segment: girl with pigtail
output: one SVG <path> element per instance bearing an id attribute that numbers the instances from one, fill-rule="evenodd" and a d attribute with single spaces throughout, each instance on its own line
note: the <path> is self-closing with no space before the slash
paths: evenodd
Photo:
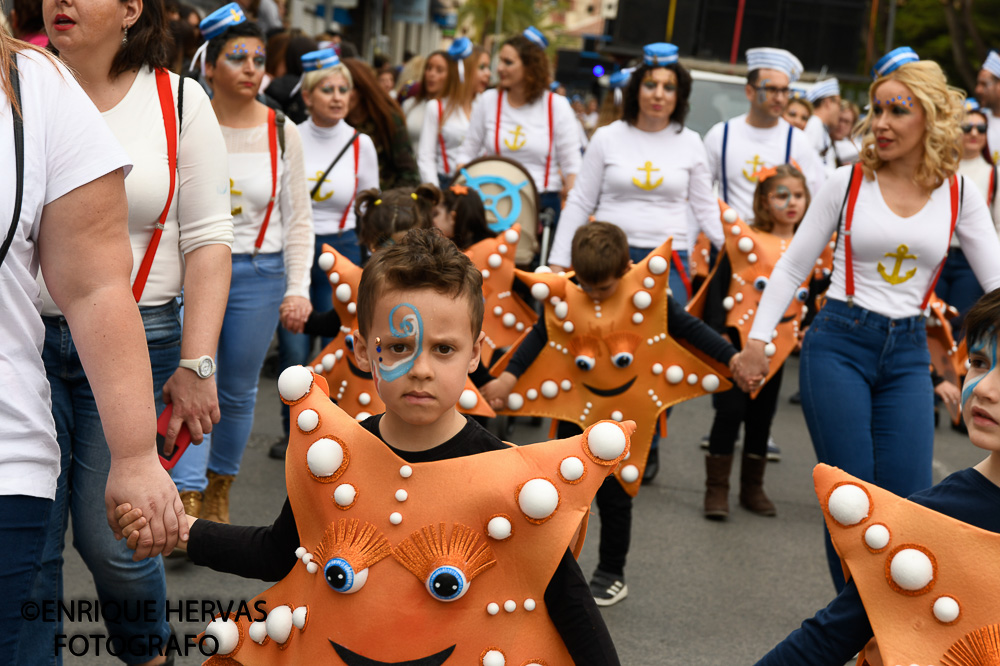
<path id="1" fill-rule="evenodd" d="M 441 202 L 441 190 L 434 185 L 425 183 L 415 188 L 397 188 L 383 192 L 373 188 L 359 193 L 355 205 L 356 217 L 360 221 L 358 231 L 359 243 L 373 253 L 382 246 L 393 243 L 407 231 L 414 228 L 426 229 L 433 227 L 432 220 L 435 207 Z"/>
<path id="2" fill-rule="evenodd" d="M 483 240 L 495 237 L 495 233 L 489 229 L 484 206 L 481 198 L 475 190 L 463 184 L 454 184 L 442 191 L 442 201 L 433 210 L 433 225 L 446 237 L 452 240 L 463 252 L 473 245 Z"/>

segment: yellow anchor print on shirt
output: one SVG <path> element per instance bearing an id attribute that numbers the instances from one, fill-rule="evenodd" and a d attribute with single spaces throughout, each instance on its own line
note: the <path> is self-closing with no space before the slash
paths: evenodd
<path id="1" fill-rule="evenodd" d="M 660 172 L 660 169 L 652 167 L 652 163 L 650 161 L 646 161 L 644 166 L 637 168 L 637 171 L 645 172 L 646 177 L 644 183 L 633 177 L 632 181 L 635 186 L 641 189 L 648 191 L 653 190 L 663 183 L 663 177 L 661 177 L 655 182 L 651 182 L 651 172 Z"/>
<path id="2" fill-rule="evenodd" d="M 888 273 L 880 261 L 877 266 L 878 271 L 882 278 L 887 282 L 894 285 L 904 283 L 913 277 L 917 271 L 916 267 L 908 271 L 904 275 L 900 275 L 900 271 L 904 260 L 909 259 L 917 259 L 916 255 L 908 254 L 910 248 L 905 244 L 900 244 L 895 253 L 885 253 L 885 257 L 895 259 L 892 273 Z"/>
<path id="3" fill-rule="evenodd" d="M 749 174 L 746 169 L 741 170 L 744 176 L 748 181 L 755 183 L 756 179 L 755 175 L 759 170 L 765 166 L 765 162 L 759 157 L 761 156 L 755 154 L 752 160 L 747 160 L 745 163 L 751 166 Z"/>
<path id="4" fill-rule="evenodd" d="M 312 197 L 314 201 L 320 202 L 328 200 L 333 196 L 334 192 L 332 189 L 325 195 L 321 194 L 321 186 Z M 323 183 L 329 182 L 329 180 L 324 178 L 323 179 L 323 171 L 316 171 L 316 177 L 306 179 L 313 182 L 318 182 L 322 178 Z"/>
<path id="5" fill-rule="evenodd" d="M 993 163 L 997 164 L 1000 159 L 1000 151 L 993 151 L 992 155 Z"/>
<path id="6" fill-rule="evenodd" d="M 234 189 L 235 182 L 231 177 L 229 181 L 230 185 L 230 191 L 231 195 L 238 196 L 242 195 L 242 191 L 238 191 Z M 231 213 L 232 216 L 236 216 L 242 213 L 242 209 L 241 205 L 236 207 L 232 208 Z"/>
<path id="7" fill-rule="evenodd" d="M 510 130 L 513 140 L 513 144 L 509 139 L 504 139 L 505 146 L 512 151 L 520 150 L 526 143 L 526 141 L 521 139 L 525 136 L 522 132 L 522 127 L 518 124 L 514 130 Z"/>

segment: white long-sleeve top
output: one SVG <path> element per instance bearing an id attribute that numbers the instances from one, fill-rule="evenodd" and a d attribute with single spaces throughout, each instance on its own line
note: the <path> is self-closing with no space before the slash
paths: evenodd
<path id="1" fill-rule="evenodd" d="M 139 305 L 144 306 L 162 305 L 181 294 L 184 275 L 184 255 L 206 245 L 219 244 L 231 247 L 234 239 L 229 193 L 229 170 L 221 131 L 208 97 L 197 83 L 185 78 L 182 122 L 177 151 L 179 173 L 165 224 Z M 170 179 L 166 137 L 154 72 L 144 67 L 137 75 L 130 89 L 116 106 L 101 115 L 129 156 L 133 167 L 125 183 L 129 212 L 129 233 L 133 259 L 131 278 L 134 282 L 167 199 Z M 38 276 L 42 284 L 43 314 L 51 316 L 61 314 Z M 171 73 L 170 78 L 176 117 L 179 77 Z"/>
<path id="2" fill-rule="evenodd" d="M 991 175 L 995 169 L 982 156 L 968 160 L 962 160 L 959 165 L 958 172 L 967 178 L 968 182 L 972 182 L 983 197 L 985 201 L 989 202 L 990 186 Z M 1000 196 L 996 196 L 990 209 L 990 213 L 999 233 L 1000 233 Z M 952 247 L 960 247 L 960 242 L 956 235 L 952 240 Z"/>
<path id="3" fill-rule="evenodd" d="M 611 222 L 624 230 L 632 247 L 656 248 L 672 235 L 674 250 L 688 250 L 694 241 L 688 234 L 687 212 L 690 205 L 700 226 L 716 247 L 720 247 L 724 240 L 717 199 L 714 194 L 705 150 L 698 133 L 674 123 L 657 132 L 646 132 L 620 120 L 596 130 L 586 151 L 578 178 L 560 218 L 549 260 L 556 265 L 569 266 L 573 234 L 594 214 L 597 220 Z"/>
<path id="4" fill-rule="evenodd" d="M 757 180 L 753 176 L 759 169 L 785 164 L 790 125 L 783 119 L 779 119 L 775 126 L 768 128 L 752 127 L 747 121 L 747 113 L 728 120 L 729 129 L 726 144 L 726 196 L 722 196 L 722 151 L 725 122 L 716 124 L 706 135 L 704 141 L 713 178 L 719 185 L 719 194 L 749 224 L 753 218 L 752 202 Z M 813 196 L 818 192 L 826 177 L 818 155 L 808 138 L 800 129 L 792 128 L 790 159 L 796 161 L 803 173 Z"/>
<path id="5" fill-rule="evenodd" d="M 948 180 L 935 190 L 922 209 L 910 217 L 902 218 L 891 210 L 882 197 L 876 176 L 874 180 L 863 179 L 856 203 L 851 230 L 855 304 L 892 319 L 920 315 L 922 301 L 948 248 L 951 214 L 950 186 Z M 813 201 L 789 248 L 777 264 L 762 297 L 749 338 L 767 341 L 785 311 L 795 291 L 814 267 L 815 261 L 841 223 L 840 213 L 851 175 L 851 166 L 838 169 Z M 961 204 L 955 230 L 980 285 L 988 292 L 1000 286 L 1000 242 L 984 201 L 975 186 L 960 175 Z M 829 298 L 846 301 L 845 243 L 839 242 L 835 251 L 832 281 L 827 294 Z M 911 278 L 894 284 L 885 277 L 904 277 L 913 269 L 917 269 Z M 897 256 L 904 257 L 897 269 Z"/>
<path id="6" fill-rule="evenodd" d="M 995 116 L 987 110 L 985 110 L 988 123 L 987 136 L 988 147 L 995 164 L 1000 163 L 1000 117 Z"/>
<path id="7" fill-rule="evenodd" d="M 455 172 L 457 163 L 455 159 L 469 129 L 470 119 L 462 107 L 458 106 L 448 113 L 449 100 L 431 100 L 426 106 L 423 118 L 423 126 L 417 146 L 417 162 L 422 182 L 438 184 L 438 173 L 451 175 Z M 448 169 L 445 169 L 439 134 L 444 140 L 444 148 L 448 157 Z M 442 126 L 440 119 L 440 110 L 445 111 L 446 117 Z"/>
<path id="8" fill-rule="evenodd" d="M 500 124 L 499 155 L 519 161 L 532 177 L 539 192 L 558 192 L 563 184 L 559 172 L 564 176 L 578 174 L 581 164 L 579 124 L 566 97 L 545 93 L 534 102 L 515 108 L 509 104 L 508 95 L 504 94 L 498 119 L 498 89 L 486 90 L 479 96 L 473 106 L 468 133 L 456 156 L 456 163 L 464 164 L 479 156 L 496 154 L 496 129 L 498 120 Z M 553 95 L 552 104 L 553 120 L 551 129 L 552 155 L 549 170 L 548 187 L 545 187 L 546 160 L 549 151 L 550 131 L 548 112 L 548 98 Z"/>
<path id="9" fill-rule="evenodd" d="M 423 126 L 424 116 L 430 105 L 430 101 L 426 99 L 420 100 L 414 97 L 410 97 L 404 101 L 401 107 L 405 117 L 407 130 L 410 140 L 412 146 L 416 146 L 419 141 Z"/>
<path id="10" fill-rule="evenodd" d="M 347 210 L 343 230 L 356 229 L 356 218 L 353 203 L 355 192 L 355 177 L 357 177 L 357 192 L 379 187 L 377 155 L 372 139 L 367 135 L 359 133 L 358 171 L 355 175 L 354 146 L 347 148 L 324 180 L 319 190 L 311 200 L 314 232 L 318 235 L 338 233 L 345 209 Z M 318 127 L 310 118 L 297 126 L 301 136 L 305 167 L 307 193 L 311 193 L 331 162 L 349 142 L 355 130 L 343 120 L 329 128 Z"/>
<path id="11" fill-rule="evenodd" d="M 813 115 L 808 120 L 804 132 L 811 142 L 819 157 L 820 161 L 823 165 L 825 174 L 828 176 L 836 170 L 837 166 L 837 155 L 836 148 L 823 121 L 817 116 Z"/>
<path id="12" fill-rule="evenodd" d="M 301 137 L 296 126 L 285 121 L 285 152 L 278 160 L 277 202 L 274 206 L 260 252 L 265 253 L 283 252 L 286 275 L 286 296 L 301 296 L 309 299 L 310 272 L 314 251 L 314 236 L 309 191 L 306 185 Z M 263 223 L 272 188 L 272 179 L 268 138 L 267 122 L 252 128 L 221 127 L 228 152 L 235 236 L 232 254 L 252 254 L 258 234 Z"/>

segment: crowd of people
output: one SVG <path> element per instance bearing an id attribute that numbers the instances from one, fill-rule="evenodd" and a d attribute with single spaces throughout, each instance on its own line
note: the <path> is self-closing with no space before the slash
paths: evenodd
<path id="1" fill-rule="evenodd" d="M 305 560 L 296 525 L 314 517 L 288 501 L 274 525 L 253 530 L 230 525 L 229 500 L 252 430 L 260 372 L 276 339 L 285 436 L 268 453 L 291 461 L 293 436 L 318 429 L 300 407 L 318 351 L 342 334 L 386 407 L 361 425 L 407 463 L 430 463 L 508 448 L 475 418 L 456 411 L 470 378 L 493 411 L 526 414 L 524 403 L 570 399 L 527 379 L 556 345 L 573 371 L 606 373 L 638 364 L 640 336 L 609 320 L 626 309 L 632 325 L 662 317 L 656 338 L 680 341 L 714 363 L 715 373 L 688 377 L 664 356 L 639 383 L 657 403 L 652 417 L 633 418 L 626 404 L 604 415 L 589 401 L 578 421 L 558 419 L 555 436 L 591 438 L 599 420 L 637 420 L 631 460 L 599 484 L 600 561 L 588 579 L 568 550 L 542 589 L 558 649 L 575 663 L 618 664 L 614 645 L 597 608 L 625 600 L 633 496 L 658 473 L 656 422 L 668 417 L 686 383 L 712 395 L 715 418 L 706 429 L 704 516 L 715 521 L 729 517 L 729 482 L 741 425 L 739 504 L 760 517 L 778 514 L 763 486 L 784 359 L 799 352 L 801 404 L 818 461 L 960 519 L 970 515 L 960 497 L 931 489 L 935 401 L 961 407 L 971 440 L 991 456 L 960 479 L 990 498 L 979 527 L 1000 532 L 1000 382 L 996 376 L 1000 287 L 996 152 L 1000 145 L 1000 56 L 989 54 L 972 97 L 950 85 L 939 65 L 902 46 L 877 61 L 863 111 L 829 77 L 801 89 L 802 64 L 790 51 L 765 46 L 747 49 L 746 112 L 717 124 L 703 137 L 685 126 L 694 81 L 671 43 L 647 44 L 640 58 L 610 75 L 603 100 L 572 98 L 552 79 L 548 37 L 533 26 L 498 43 L 495 72 L 488 52 L 464 36 L 401 67 L 364 61 L 339 33 L 312 36 L 282 27 L 275 0 L 231 3 L 210 14 L 164 0 L 13 2 L 9 34 L 0 29 L 0 95 L 12 121 L 0 121 L 0 157 L 15 176 L 0 187 L 0 220 L 12 220 L 0 249 L 1 328 L 9 346 L 0 357 L 0 480 L 2 587 L 0 650 L 17 663 L 62 663 L 53 641 L 61 623 L 20 622 L 22 601 L 61 598 L 66 527 L 92 575 L 102 604 L 141 598 L 167 608 L 163 554 L 266 581 L 283 579 Z M 484 281 L 501 260 L 474 266 L 463 252 L 502 235 L 463 168 L 483 156 L 515 161 L 535 185 L 538 226 L 552 233 L 510 289 L 536 301 L 541 316 L 492 373 L 481 368 Z M 828 531 L 826 556 L 839 597 L 760 662 L 767 664 L 842 664 L 872 639 L 871 608 L 844 572 Z M 931 372 L 926 330 L 929 302 L 934 294 L 959 312 L 952 325 L 970 355 L 964 389 Z M 163 613 L 107 626 L 125 644 L 138 635 L 168 640 L 171 629 Z M 364 270 L 355 294 L 331 274 L 330 251 Z M 339 475 L 329 459 L 309 451 L 312 478 Z M 168 664 L 168 657 L 152 649 L 128 655 L 128 663 Z M 167 474 L 161 464 L 187 436 L 192 443 Z M 354 307 L 356 330 L 332 308 L 337 299 Z M 546 522 L 541 499 L 523 512 L 533 525 Z M 563 465 L 558 478 L 572 485 L 585 473 Z M 491 647 L 480 656 L 483 666 L 507 663 Z M 698 276 L 699 242 L 711 267 Z M 162 449 L 154 447 L 159 413 Z M 59 116 L 73 108 L 72 127 Z M 596 443 L 586 454 L 604 460 Z"/>

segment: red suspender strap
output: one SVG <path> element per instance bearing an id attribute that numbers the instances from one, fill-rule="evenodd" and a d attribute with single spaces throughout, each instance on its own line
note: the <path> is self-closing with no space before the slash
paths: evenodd
<path id="1" fill-rule="evenodd" d="M 271 195 L 269 200 L 264 219 L 256 240 L 253 254 L 256 255 L 260 250 L 263 244 L 270 218 L 275 204 L 278 175 L 277 163 L 278 159 L 276 115 L 274 109 L 268 108 L 268 138 L 272 183 Z"/>
<path id="2" fill-rule="evenodd" d="M 690 300 L 692 293 L 692 289 L 691 282 L 688 276 L 686 268 L 678 252 L 675 249 L 672 253 L 672 259 L 684 286 L 689 300 Z"/>
<path id="3" fill-rule="evenodd" d="M 500 142 L 501 120 L 503 90 L 498 87 L 497 92 L 498 101 L 497 106 L 496 124 L 495 133 L 495 151 L 498 156 L 500 153 Z"/>
<path id="4" fill-rule="evenodd" d="M 448 174 L 450 172 L 446 150 L 445 142 L 443 137 L 442 128 L 444 120 L 443 115 L 443 106 L 441 100 L 438 98 L 437 103 L 439 114 L 439 128 L 438 137 L 442 158 L 444 170 L 444 173 Z"/>
<path id="5" fill-rule="evenodd" d="M 550 92 L 548 98 L 548 121 L 549 137 L 548 150 L 546 160 L 546 165 L 543 191 L 548 191 L 549 173 L 551 162 L 553 142 L 553 100 L 554 94 Z"/>
<path id="6" fill-rule="evenodd" d="M 169 180 L 168 194 L 164 208 L 156 225 L 134 281 L 132 291 L 136 302 L 140 302 L 162 234 L 172 201 L 176 185 L 177 167 L 177 150 L 178 136 L 172 91 L 168 72 L 161 68 L 155 71 L 155 77 L 166 137 L 168 158 Z M 182 79 L 178 85 L 183 85 Z"/>
<path id="7" fill-rule="evenodd" d="M 948 255 L 948 252 L 957 222 L 959 210 L 960 196 L 958 179 L 956 175 L 952 175 L 949 180 L 951 211 L 951 218 L 949 235 L 945 255 L 935 270 L 933 278 L 929 286 L 921 305 L 921 310 L 924 311 L 928 308 L 929 301 L 939 279 Z"/>
<path id="8" fill-rule="evenodd" d="M 359 153 L 359 146 L 360 140 L 358 136 L 353 143 L 354 169 L 354 188 L 352 196 L 344 210 L 339 225 L 339 231 L 342 232 L 346 224 L 346 220 L 355 200 L 358 187 Z"/>
<path id="9" fill-rule="evenodd" d="M 852 170 L 844 227 L 845 259 L 845 291 L 848 304 L 853 307 L 854 286 L 853 261 L 851 230 L 854 211 L 863 176 L 863 169 L 857 163 Z"/>

